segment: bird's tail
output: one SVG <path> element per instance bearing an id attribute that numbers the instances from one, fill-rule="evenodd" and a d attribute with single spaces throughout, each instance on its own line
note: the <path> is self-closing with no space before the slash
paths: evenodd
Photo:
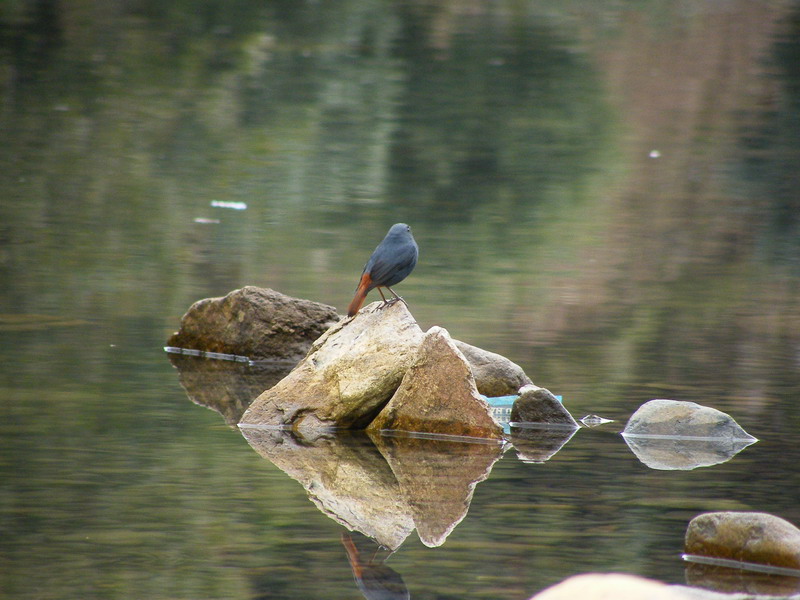
<path id="1" fill-rule="evenodd" d="M 354 297 L 348 307 L 348 317 L 354 316 L 360 309 L 363 305 L 367 294 L 371 288 L 372 281 L 370 276 L 368 273 L 364 273 L 360 281 Z"/>

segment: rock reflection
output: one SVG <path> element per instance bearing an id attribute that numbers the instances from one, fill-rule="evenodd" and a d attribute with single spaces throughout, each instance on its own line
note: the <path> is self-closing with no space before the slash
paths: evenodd
<path id="1" fill-rule="evenodd" d="M 467 513 L 475 485 L 487 478 L 493 465 L 503 454 L 503 445 L 494 443 L 475 443 L 458 440 L 425 439 L 408 436 L 386 436 L 356 432 L 321 435 L 313 439 L 289 431 L 241 426 L 242 435 L 257 452 L 302 485 L 310 498 L 323 513 L 352 531 L 359 532 L 392 551 L 396 550 L 415 528 L 424 545 L 439 546 Z"/>
<path id="2" fill-rule="evenodd" d="M 753 571 L 709 564 L 689 563 L 686 568 L 686 581 L 689 585 L 728 594 L 746 594 L 770 596 L 787 596 L 800 592 L 800 577 Z"/>
<path id="3" fill-rule="evenodd" d="M 414 529 L 413 518 L 396 478 L 384 459 L 365 434 L 359 432 L 322 435 L 312 439 L 289 431 L 249 427 L 240 427 L 242 434 L 254 450 L 304 487 L 310 499 L 322 512 L 348 529 L 360 532 L 390 550 L 396 550 Z"/>
<path id="4" fill-rule="evenodd" d="M 476 485 L 488 477 L 495 462 L 502 456 L 504 449 L 502 444 L 484 441 L 467 441 L 417 436 L 410 434 L 396 434 L 392 435 L 369 433 L 371 437 L 395 475 L 406 503 L 409 508 L 420 539 L 425 546 L 434 547 L 442 545 L 455 526 L 466 516 Z"/>
<path id="5" fill-rule="evenodd" d="M 623 438 L 631 450 L 642 463 L 652 469 L 661 470 L 691 470 L 701 467 L 707 467 L 727 462 L 745 448 L 754 443 L 755 439 L 748 440 L 738 439 L 720 439 L 702 440 L 686 438 L 653 438 L 629 436 L 624 434 Z"/>
<path id="6" fill-rule="evenodd" d="M 365 540 L 357 545 L 351 535 L 342 532 L 341 538 L 342 544 L 346 550 L 349 563 L 356 583 L 363 596 L 369 600 L 397 600 L 410 598 L 410 594 L 400 574 L 383 563 L 391 555 L 380 548 L 365 548 L 369 541 Z"/>
<path id="7" fill-rule="evenodd" d="M 244 412 L 253 400 L 265 390 L 273 386 L 284 377 L 294 366 L 293 362 L 272 362 L 266 361 L 249 364 L 192 357 L 175 354 L 167 354 L 171 364 L 179 371 L 179 380 L 190 400 L 196 404 L 209 408 L 219 413 L 229 425 L 236 425 Z"/>
<path id="8" fill-rule="evenodd" d="M 523 426 L 516 425 L 510 428 L 510 440 L 517 452 L 518 457 L 522 462 L 542 463 L 551 459 L 574 436 L 578 429 L 568 426 L 549 426 L 533 424 L 527 424 Z"/>

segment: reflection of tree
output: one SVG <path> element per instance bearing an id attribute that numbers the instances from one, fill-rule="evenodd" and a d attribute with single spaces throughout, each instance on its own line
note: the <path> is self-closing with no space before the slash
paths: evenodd
<path id="1" fill-rule="evenodd" d="M 531 221 L 541 203 L 564 201 L 566 187 L 579 185 L 585 174 L 595 168 L 594 158 L 600 150 L 598 140 L 606 126 L 603 107 L 595 104 L 597 98 L 595 77 L 579 53 L 573 52 L 545 21 L 535 21 L 480 2 L 465 14 L 429 8 L 424 10 L 412 3 L 406 7 L 398 51 L 404 59 L 407 81 L 403 91 L 399 125 L 392 148 L 392 196 L 399 204 L 422 212 L 430 222 L 471 221 L 481 207 L 493 206 L 493 216 L 500 216 L 506 226 Z M 553 192 L 564 185 L 561 194 Z"/>

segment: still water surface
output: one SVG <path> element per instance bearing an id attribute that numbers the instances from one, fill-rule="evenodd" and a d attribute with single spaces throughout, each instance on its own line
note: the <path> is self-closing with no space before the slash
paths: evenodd
<path id="1" fill-rule="evenodd" d="M 800 8 L 793 2 L 661 3 L 624 7 L 618 3 L 420 2 L 208 3 L 167 9 L 150 2 L 85 3 L 20 2 L 0 13 L 2 27 L 0 141 L 0 596 L 11 598 L 359 598 L 343 533 L 367 559 L 376 546 L 316 508 L 301 484 L 262 456 L 219 414 L 191 402 L 162 346 L 191 302 L 251 284 L 345 308 L 367 255 L 394 221 L 409 222 L 420 246 L 420 264 L 400 288 L 423 329 L 439 324 L 459 339 L 502 353 L 521 365 L 535 382 L 561 395 L 574 416 L 597 413 L 615 422 L 578 433 L 546 463 L 525 462 L 510 447 L 475 486 L 466 512 L 438 547 L 427 547 L 413 531 L 385 562 L 413 598 L 524 598 L 574 573 L 618 570 L 676 583 L 694 579 L 680 559 L 685 524 L 700 511 L 766 510 L 800 525 L 800 409 L 800 170 Z M 654 470 L 640 462 L 617 433 L 638 405 L 657 396 L 695 401 L 729 412 L 758 442 L 723 464 L 684 471 Z M 353 455 L 375 457 L 373 442 L 357 436 L 333 446 Z M 458 473 L 442 469 L 434 483 L 457 493 Z M 212 206 L 214 201 L 247 203 L 245 210 Z"/>

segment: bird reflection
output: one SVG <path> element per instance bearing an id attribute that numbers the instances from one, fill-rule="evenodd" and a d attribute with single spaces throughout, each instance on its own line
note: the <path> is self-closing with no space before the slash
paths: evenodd
<path id="1" fill-rule="evenodd" d="M 367 600 L 397 600 L 410 598 L 410 594 L 400 574 L 383 564 L 389 556 L 379 557 L 380 549 L 376 549 L 367 561 L 362 558 L 362 554 L 349 534 L 343 532 L 340 539 L 347 553 L 348 559 L 358 588 Z"/>

